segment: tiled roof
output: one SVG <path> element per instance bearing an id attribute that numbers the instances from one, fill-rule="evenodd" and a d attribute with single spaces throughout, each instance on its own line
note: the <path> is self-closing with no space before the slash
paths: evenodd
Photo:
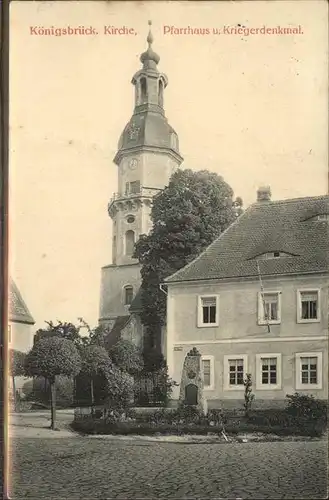
<path id="1" fill-rule="evenodd" d="M 105 347 L 108 349 L 114 345 L 120 340 L 121 336 L 122 329 L 125 327 L 128 322 L 130 318 L 130 316 L 118 316 L 113 326 L 113 327 L 109 333 L 105 338 Z"/>
<path id="2" fill-rule="evenodd" d="M 315 215 L 329 214 L 329 196 L 320 196 L 277 201 L 269 201 L 256 203 L 252 205 L 224 232 L 203 252 L 194 260 L 165 280 L 167 283 L 174 282 L 245 277 L 258 275 L 256 258 L 263 254 L 277 251 L 290 254 L 290 256 L 258 260 L 261 275 L 279 275 L 299 273 L 325 272 L 329 270 L 328 240 L 329 232 L 328 227 L 329 221 L 314 220 Z"/>
<path id="3" fill-rule="evenodd" d="M 129 310 L 131 313 L 138 312 L 142 310 L 142 291 L 140 287 L 130 306 Z"/>
<path id="4" fill-rule="evenodd" d="M 35 322 L 24 301 L 17 286 L 14 281 L 10 278 L 9 287 L 9 293 L 8 291 L 9 299 L 9 321 L 13 322 L 33 325 Z"/>

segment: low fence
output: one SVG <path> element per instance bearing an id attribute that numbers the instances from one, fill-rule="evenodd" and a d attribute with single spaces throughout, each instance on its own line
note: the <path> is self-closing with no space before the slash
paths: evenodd
<path id="1" fill-rule="evenodd" d="M 164 406 L 166 397 L 165 391 L 163 374 L 155 372 L 135 378 L 134 385 L 134 402 L 135 406 L 145 407 L 150 406 Z"/>

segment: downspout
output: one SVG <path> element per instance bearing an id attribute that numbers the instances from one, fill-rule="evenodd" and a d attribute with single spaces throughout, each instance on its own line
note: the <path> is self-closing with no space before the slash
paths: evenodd
<path id="1" fill-rule="evenodd" d="M 163 290 L 163 286 L 166 286 L 162 283 L 160 284 L 159 285 L 159 289 L 166 295 L 168 295 L 167 291 L 164 289 Z"/>

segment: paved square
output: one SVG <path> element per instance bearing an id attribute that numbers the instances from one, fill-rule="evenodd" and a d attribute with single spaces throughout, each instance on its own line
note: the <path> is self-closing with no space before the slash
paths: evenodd
<path id="1" fill-rule="evenodd" d="M 191 444 L 138 441 L 104 437 L 84 437 L 58 433 L 59 437 L 47 437 L 47 433 L 57 434 L 43 429 L 39 437 L 30 437 L 27 431 L 24 438 L 22 433 L 11 438 L 11 469 L 12 485 L 11 494 L 13 499 L 29 498 L 54 499 L 108 499 L 112 498 L 131 499 L 144 498 L 148 499 L 165 498 L 172 499 L 193 498 L 254 499 L 267 498 L 276 499 L 287 498 L 310 499 L 327 497 L 327 441 L 226 444 Z"/>

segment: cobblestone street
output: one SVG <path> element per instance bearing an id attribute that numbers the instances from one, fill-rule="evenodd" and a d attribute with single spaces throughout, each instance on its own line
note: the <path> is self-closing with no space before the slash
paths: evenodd
<path id="1" fill-rule="evenodd" d="M 325 440 L 306 442 L 274 442 L 231 444 L 191 444 L 138 441 L 103 437 L 81 437 L 76 435 L 48 438 L 43 436 L 35 438 L 28 435 L 24 437 L 16 436 L 11 438 L 11 474 L 12 480 L 11 497 L 15 499 L 28 498 L 59 499 L 162 498 L 221 498 L 225 499 L 238 498 L 297 498 L 302 499 L 327 498 L 327 444 Z"/>

